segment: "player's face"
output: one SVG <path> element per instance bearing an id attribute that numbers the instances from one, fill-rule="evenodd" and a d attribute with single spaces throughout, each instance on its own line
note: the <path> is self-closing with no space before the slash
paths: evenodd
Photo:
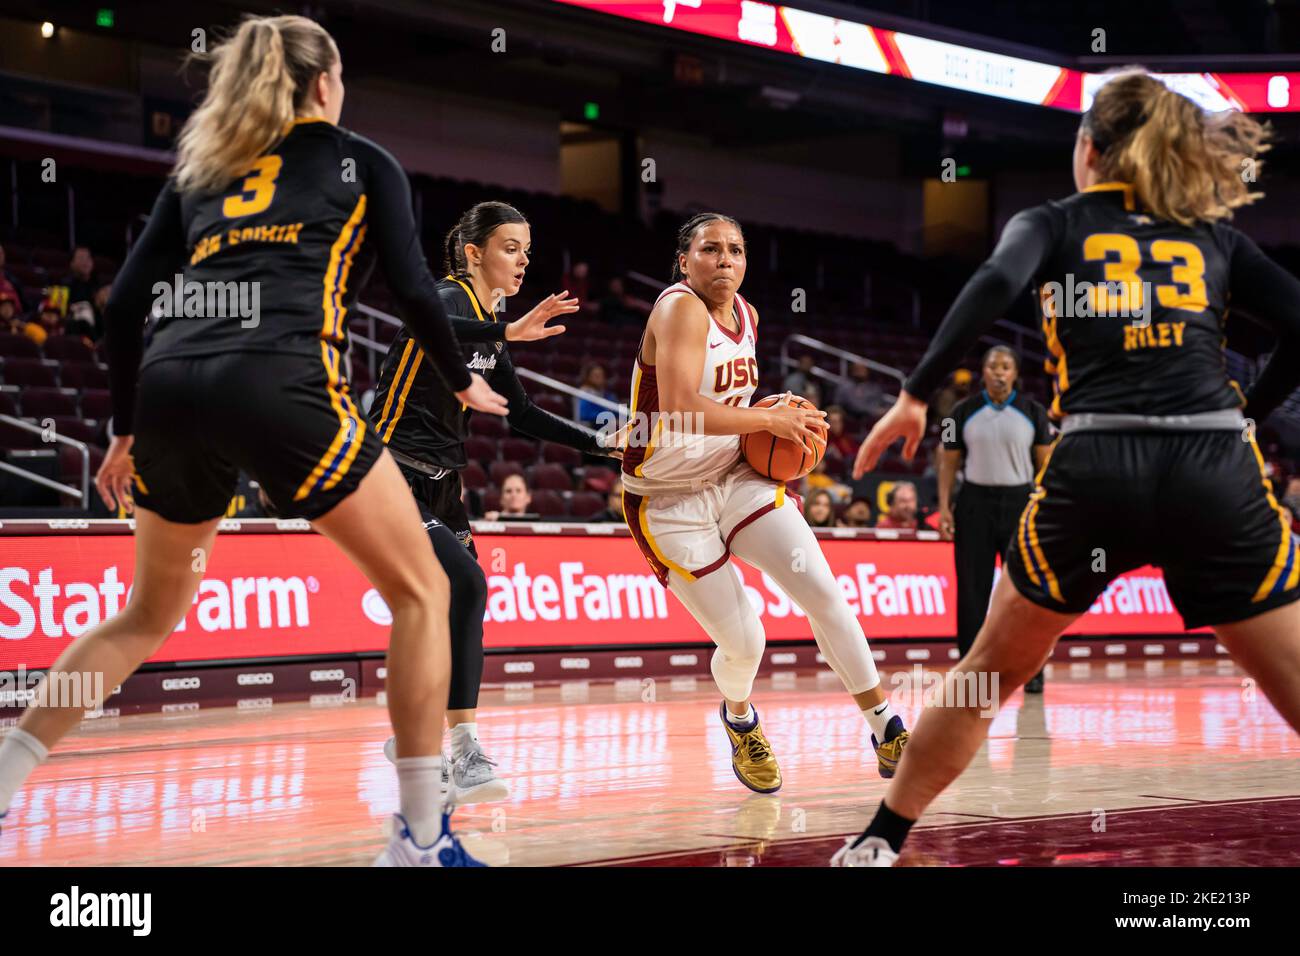
<path id="1" fill-rule="evenodd" d="M 995 353 L 983 367 L 983 380 L 985 389 L 989 392 L 992 397 L 999 401 L 1010 392 L 1017 377 L 1017 370 L 1014 361 L 1008 356 L 1002 353 Z"/>
<path id="2" fill-rule="evenodd" d="M 506 298 L 515 295 L 520 290 L 530 258 L 531 242 L 530 227 L 525 223 L 508 223 L 497 227 L 491 234 L 481 256 L 482 274 L 490 289 L 499 290 Z"/>
<path id="3" fill-rule="evenodd" d="M 680 257 L 680 264 L 692 288 L 703 294 L 712 294 L 719 297 L 734 295 L 743 281 L 746 265 L 744 238 L 733 224 L 718 220 L 704 224 L 697 230 L 688 253 Z"/>

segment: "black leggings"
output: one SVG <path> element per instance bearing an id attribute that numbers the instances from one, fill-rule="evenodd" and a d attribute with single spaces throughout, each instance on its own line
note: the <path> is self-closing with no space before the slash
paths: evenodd
<path id="1" fill-rule="evenodd" d="M 454 472 L 440 480 L 403 467 L 402 471 L 415 497 L 436 556 L 450 580 L 450 632 L 452 664 L 447 710 L 476 709 L 484 666 L 483 625 L 487 596 L 486 577 L 477 559 L 477 552 L 471 537 L 468 519 L 461 501 L 461 484 L 459 475 Z"/>

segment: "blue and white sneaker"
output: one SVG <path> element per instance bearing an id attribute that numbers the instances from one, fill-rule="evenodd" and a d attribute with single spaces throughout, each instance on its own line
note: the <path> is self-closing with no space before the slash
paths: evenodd
<path id="1" fill-rule="evenodd" d="M 486 867 L 486 865 L 470 856 L 450 828 L 450 811 L 442 814 L 442 831 L 437 840 L 429 847 L 421 847 L 416 843 L 402 814 L 394 814 L 394 832 L 388 845 L 374 863 L 374 867 Z"/>

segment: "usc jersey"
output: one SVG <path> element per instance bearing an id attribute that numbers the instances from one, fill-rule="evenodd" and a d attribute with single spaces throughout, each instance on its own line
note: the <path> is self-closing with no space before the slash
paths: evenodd
<path id="1" fill-rule="evenodd" d="M 692 429 L 692 422 L 660 413 L 655 367 L 642 362 L 638 348 L 631 388 L 631 428 L 623 460 L 623 486 L 639 495 L 691 490 L 716 481 L 740 459 L 739 435 L 706 435 Z M 699 394 L 713 401 L 738 406 L 748 406 L 757 386 L 756 322 L 746 301 L 737 293 L 732 309 L 740 330 L 734 333 L 713 318 L 709 327 L 706 358 L 699 386 Z M 684 280 L 665 289 L 656 300 L 656 305 L 670 295 L 697 295 Z"/>

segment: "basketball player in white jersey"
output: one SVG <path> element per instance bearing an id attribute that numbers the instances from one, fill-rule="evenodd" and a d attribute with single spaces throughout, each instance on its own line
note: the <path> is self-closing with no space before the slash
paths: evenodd
<path id="1" fill-rule="evenodd" d="M 711 671 L 724 699 L 719 712 L 731 744 L 733 771 L 753 792 L 772 793 L 783 784 L 779 766 L 749 698 L 765 645 L 764 629 L 729 558 L 733 555 L 770 576 L 806 614 L 818 646 L 868 720 L 882 777 L 892 776 L 907 739 L 901 718 L 893 714 L 860 623 L 851 611 L 815 537 L 781 484 L 759 475 L 741 458 L 738 436 L 765 430 L 811 447 L 813 428 L 823 424 L 824 413 L 780 403 L 770 408 L 748 407 L 757 385 L 756 332 L 758 314 L 738 293 L 746 268 L 744 239 L 739 224 L 729 217 L 709 212 L 692 217 L 680 230 L 672 285 L 658 296 L 637 355 L 632 387 L 632 418 L 623 460 L 624 512 L 633 536 L 660 581 L 673 592 L 717 644 Z"/>

